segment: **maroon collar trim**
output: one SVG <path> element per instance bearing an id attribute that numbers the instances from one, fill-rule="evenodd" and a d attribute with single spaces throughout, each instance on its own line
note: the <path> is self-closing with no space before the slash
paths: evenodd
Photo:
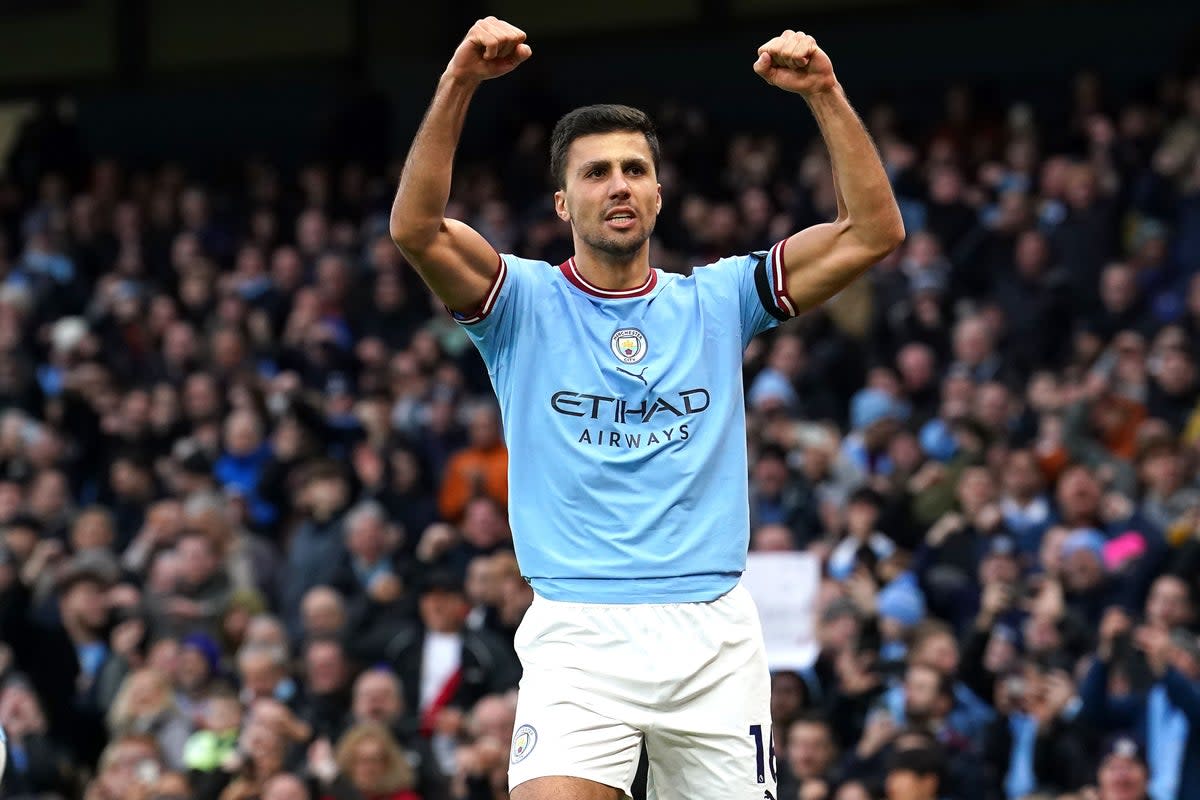
<path id="1" fill-rule="evenodd" d="M 606 299 L 626 299 L 644 296 L 653 290 L 657 282 L 657 270 L 651 269 L 645 282 L 640 286 L 632 289 L 614 290 L 609 290 L 598 287 L 586 280 L 579 272 L 573 257 L 559 266 L 565 278 L 576 287 L 587 294 Z"/>

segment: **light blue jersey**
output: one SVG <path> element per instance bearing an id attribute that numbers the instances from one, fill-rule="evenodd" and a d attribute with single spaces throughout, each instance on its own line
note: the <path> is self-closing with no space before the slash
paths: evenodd
<path id="1" fill-rule="evenodd" d="M 749 538 L 748 477 L 742 373 L 743 350 L 751 338 L 794 313 L 785 290 L 780 243 L 769 252 L 725 259 L 695 270 L 690 277 L 653 270 L 641 288 L 611 292 L 589 285 L 571 262 L 558 266 L 505 255 L 488 297 L 476 314 L 456 314 L 481 352 L 500 403 L 509 458 L 510 516 L 518 564 L 537 593 L 551 600 L 610 604 L 712 601 L 732 589 L 744 569 Z"/>

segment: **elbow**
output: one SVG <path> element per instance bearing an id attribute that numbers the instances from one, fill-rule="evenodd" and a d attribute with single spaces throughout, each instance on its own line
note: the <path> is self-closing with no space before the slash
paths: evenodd
<path id="1" fill-rule="evenodd" d="M 897 208 L 897 212 L 888 233 L 891 237 L 889 251 L 890 252 L 898 248 L 906 240 L 906 230 L 903 221 Z"/>
<path id="2" fill-rule="evenodd" d="M 869 225 L 854 226 L 857 231 L 857 238 L 861 247 L 869 252 L 872 264 L 885 258 L 899 247 L 905 241 L 906 233 L 902 219 L 898 212 L 894 215 Z"/>
<path id="3" fill-rule="evenodd" d="M 875 244 L 881 260 L 901 246 L 906 237 L 906 229 L 897 207 L 894 214 L 880 224 L 877 229 L 877 240 Z"/>
<path id="4" fill-rule="evenodd" d="M 391 234 L 392 241 L 410 264 L 420 262 L 433 244 L 436 238 L 436 231 L 432 234 L 422 230 L 400 230 L 392 229 Z"/>
<path id="5" fill-rule="evenodd" d="M 393 242 L 401 252 L 408 256 L 425 251 L 434 237 L 417 226 L 407 225 L 397 225 L 394 221 L 390 227 L 389 233 Z"/>
<path id="6" fill-rule="evenodd" d="M 398 215 L 394 210 L 389 222 L 389 234 L 394 244 L 408 257 L 424 252 L 433 244 L 443 227 L 444 221 L 440 218 L 435 220 L 415 219 L 410 216 Z"/>

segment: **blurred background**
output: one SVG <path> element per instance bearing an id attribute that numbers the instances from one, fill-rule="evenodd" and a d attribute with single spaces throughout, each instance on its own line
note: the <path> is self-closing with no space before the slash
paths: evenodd
<path id="1" fill-rule="evenodd" d="M 763 612 L 773 667 L 772 740 L 780 800 L 1095 798 L 1099 800 L 1200 798 L 1200 172 L 1200 6 L 1169 2 L 906 2 L 902 0 L 662 0 L 648 4 L 505 0 L 419 4 L 375 0 L 0 0 L 0 719 L 10 739 L 3 797 L 264 800 L 502 800 L 520 670 L 511 640 L 533 595 L 516 567 L 507 520 L 507 457 L 486 372 L 466 337 L 425 289 L 389 239 L 387 220 L 401 162 L 443 66 L 473 20 L 492 13 L 527 30 L 535 57 L 477 94 L 465 131 L 449 210 L 504 251 L 558 263 L 571 255 L 570 233 L 552 213 L 547 136 L 559 115 L 583 103 L 622 102 L 645 107 L 661 127 L 665 205 L 651 246 L 654 265 L 675 272 L 758 249 L 837 213 L 829 162 L 803 101 L 765 86 L 750 70 L 757 45 L 789 27 L 815 35 L 876 140 L 906 221 L 907 242 L 836 299 L 754 342 L 746 352 L 752 588 Z M 899 777 L 937 775 L 937 787 Z"/>
<path id="2" fill-rule="evenodd" d="M 957 82 L 973 86 L 998 109 L 1018 98 L 1034 103 L 1057 125 L 1069 118 L 1069 81 L 1083 69 L 1094 71 L 1112 96 L 1153 95 L 1160 78 L 1185 72 L 1197 49 L 1194 8 L 1160 0 L 1141 2 L 903 2 L 899 0 L 669 0 L 648 4 L 556 3 L 527 0 L 445 3 L 436 8 L 384 0 L 282 0 L 191 2 L 187 0 L 6 0 L 0 40 L 6 53 L 0 71 L 7 139 L 40 98 L 65 101 L 92 155 L 108 154 L 140 165 L 168 159 L 210 168 L 228 163 L 230 154 L 262 153 L 288 166 L 316 157 L 381 163 L 399 154 L 419 119 L 447 54 L 474 20 L 488 14 L 520 21 L 538 47 L 538 57 L 510 80 L 493 85 L 478 99 L 479 124 L 470 126 L 468 142 L 481 148 L 531 117 L 552 121 L 561 110 L 602 98 L 651 105 L 670 99 L 703 105 L 716 122 L 754 128 L 807 120 L 802 107 L 744 81 L 745 61 L 769 31 L 811 20 L 821 25 L 822 42 L 839 55 L 839 74 L 864 109 L 875 101 L 898 100 L 903 117 L 928 122 L 941 113 L 946 89 Z"/>

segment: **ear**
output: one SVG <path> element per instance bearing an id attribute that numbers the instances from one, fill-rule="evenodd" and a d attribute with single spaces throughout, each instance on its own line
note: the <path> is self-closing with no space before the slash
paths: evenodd
<path id="1" fill-rule="evenodd" d="M 566 200 L 566 196 L 564 190 L 557 190 L 554 195 L 555 209 L 558 216 L 564 221 L 570 221 L 570 213 L 567 207 Z"/>
<path id="2" fill-rule="evenodd" d="M 661 184 L 656 184 L 656 215 L 661 212 L 663 202 L 662 195 L 662 189 Z"/>

